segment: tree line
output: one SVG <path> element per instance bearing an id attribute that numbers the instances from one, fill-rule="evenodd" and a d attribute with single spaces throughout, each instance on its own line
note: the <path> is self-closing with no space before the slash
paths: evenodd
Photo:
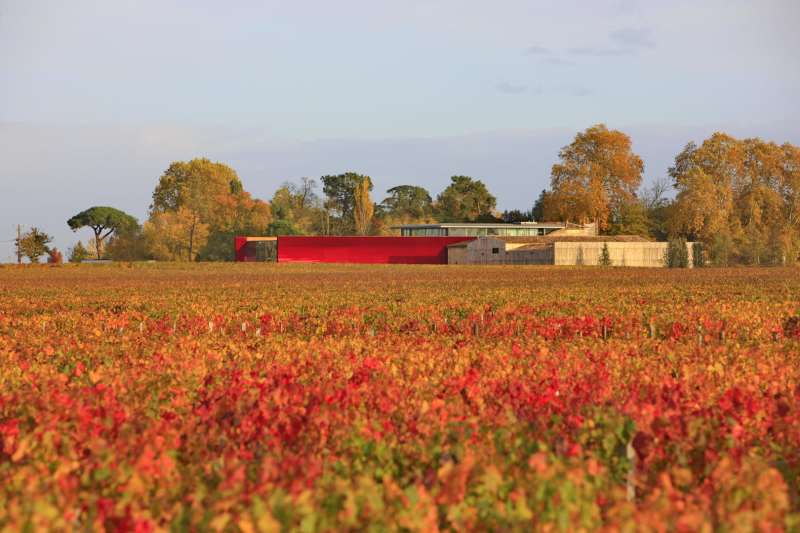
<path id="1" fill-rule="evenodd" d="M 133 217 L 111 207 L 91 207 L 68 220 L 71 229 L 90 227 L 95 237 L 85 246 L 80 241 L 69 253 L 72 261 L 88 257 L 127 260 L 148 259 L 182 261 L 234 259 L 232 243 L 234 235 L 393 235 L 392 226 L 414 223 L 457 222 L 517 222 L 529 220 L 583 223 L 594 222 L 603 234 L 637 234 L 657 240 L 682 239 L 698 242 L 695 252 L 709 265 L 795 263 L 800 253 L 800 148 L 787 143 L 781 145 L 756 138 L 740 139 L 718 132 L 698 145 L 690 141 L 677 156 L 665 176 L 643 188 L 644 163 L 633 151 L 630 136 L 599 123 L 577 134 L 571 143 L 561 149 L 550 173 L 550 186 L 539 194 L 529 210 L 497 211 L 497 200 L 482 180 L 462 175 L 452 176 L 449 185 L 434 197 L 425 188 L 410 183 L 388 188 L 384 197 L 376 202 L 371 177 L 353 172 L 321 176 L 318 181 L 307 177 L 283 183 L 268 202 L 251 197 L 233 168 L 204 158 L 172 163 L 160 177 L 153 192 L 147 220 L 142 225 Z"/>

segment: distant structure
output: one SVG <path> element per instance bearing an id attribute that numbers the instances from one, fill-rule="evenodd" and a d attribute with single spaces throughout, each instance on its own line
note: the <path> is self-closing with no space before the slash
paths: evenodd
<path id="1" fill-rule="evenodd" d="M 407 237 L 432 236 L 467 236 L 471 237 L 488 236 L 522 237 L 543 236 L 552 234 L 573 235 L 597 235 L 595 224 L 580 225 L 567 223 L 551 222 L 521 222 L 519 223 L 445 223 L 423 224 L 412 224 L 396 226 L 391 228 L 400 231 L 401 236 Z"/>
<path id="2" fill-rule="evenodd" d="M 664 267 L 668 243 L 650 241 L 640 236 L 624 235 L 613 236 L 571 235 L 551 234 L 543 237 L 478 237 L 472 240 L 448 245 L 448 264 L 523 264 L 546 265 L 599 265 L 603 247 L 607 248 L 612 266 L 643 267 Z M 692 243 L 686 243 L 690 266 L 692 263 Z"/>
<path id="3" fill-rule="evenodd" d="M 318 262 L 325 263 L 447 264 L 599 265 L 603 248 L 607 248 L 612 266 L 647 267 L 663 267 L 668 246 L 667 242 L 653 242 L 636 235 L 598 236 L 596 224 L 581 225 L 539 222 L 525 222 L 511 224 L 489 223 L 463 223 L 413 224 L 394 227 L 402 236 L 361 237 L 353 236 L 319 236 L 235 237 L 236 261 Z M 686 243 L 691 265 L 692 243 Z"/>
<path id="4" fill-rule="evenodd" d="M 277 261 L 277 237 L 273 236 L 236 236 L 234 239 L 234 244 L 235 260 L 239 262 L 270 261 Z"/>

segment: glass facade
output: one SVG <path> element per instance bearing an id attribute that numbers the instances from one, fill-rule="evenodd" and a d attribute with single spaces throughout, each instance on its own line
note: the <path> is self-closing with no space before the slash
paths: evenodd
<path id="1" fill-rule="evenodd" d="M 442 227 L 433 226 L 427 227 L 401 227 L 401 236 L 470 236 L 474 237 L 481 236 L 499 236 L 519 237 L 542 236 L 561 228 L 557 227 L 535 227 L 517 226 L 493 227 L 489 225 L 483 227 L 477 226 L 464 226 Z"/>

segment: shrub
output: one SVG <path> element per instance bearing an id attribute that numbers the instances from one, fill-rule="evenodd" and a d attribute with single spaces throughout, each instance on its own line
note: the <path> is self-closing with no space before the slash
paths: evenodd
<path id="1" fill-rule="evenodd" d="M 599 259 L 599 265 L 605 267 L 612 266 L 612 259 L 611 261 L 608 244 L 604 242 Z"/>
<path id="2" fill-rule="evenodd" d="M 63 254 L 56 248 L 51 248 L 48 253 L 48 257 L 47 261 L 49 264 L 58 265 L 63 263 Z"/>
<path id="3" fill-rule="evenodd" d="M 670 268 L 687 268 L 689 265 L 688 249 L 684 238 L 679 238 L 677 239 L 672 239 L 668 242 L 668 246 L 665 259 L 666 266 Z"/>
<path id="4" fill-rule="evenodd" d="M 692 266 L 697 268 L 698 267 L 704 267 L 706 264 L 705 249 L 704 245 L 700 242 L 694 242 L 692 246 Z"/>
<path id="5" fill-rule="evenodd" d="M 89 252 L 84 246 L 80 240 L 75 246 L 71 248 L 69 258 L 69 262 L 74 263 L 79 263 L 88 257 Z"/>
<path id="6" fill-rule="evenodd" d="M 728 266 L 730 263 L 730 259 L 733 252 L 734 245 L 733 240 L 729 234 L 725 233 L 719 233 L 714 236 L 709 249 L 709 258 L 712 264 L 716 266 Z"/>

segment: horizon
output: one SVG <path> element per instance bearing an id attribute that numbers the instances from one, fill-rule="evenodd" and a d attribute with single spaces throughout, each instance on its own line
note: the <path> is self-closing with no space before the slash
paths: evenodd
<path id="1" fill-rule="evenodd" d="M 89 231 L 71 232 L 65 220 L 92 205 L 112 205 L 144 220 L 157 179 L 172 161 L 203 157 L 232 166 L 252 195 L 268 201 L 281 182 L 353 170 L 374 178 L 373 200 L 379 203 L 388 187 L 414 183 L 437 195 L 452 175 L 465 174 L 484 181 L 498 200 L 498 209 L 529 209 L 549 181 L 550 167 L 577 132 L 599 122 L 627 133 L 645 163 L 644 184 L 664 176 L 672 160 L 688 141 L 701 142 L 715 131 L 800 145 L 800 61 L 796 57 L 800 4 L 786 0 L 763 2 L 675 2 L 667 5 L 630 1 L 607 1 L 594 4 L 508 1 L 490 7 L 478 2 L 442 1 L 380 4 L 346 0 L 336 5 L 241 1 L 230 7 L 207 2 L 125 2 L 112 5 L 87 0 L 69 3 L 0 1 L 0 47 L 13 51 L 0 59 L 0 262 L 12 261 L 15 225 L 36 226 L 54 237 L 53 245 L 65 252 L 79 240 L 86 241 Z"/>

